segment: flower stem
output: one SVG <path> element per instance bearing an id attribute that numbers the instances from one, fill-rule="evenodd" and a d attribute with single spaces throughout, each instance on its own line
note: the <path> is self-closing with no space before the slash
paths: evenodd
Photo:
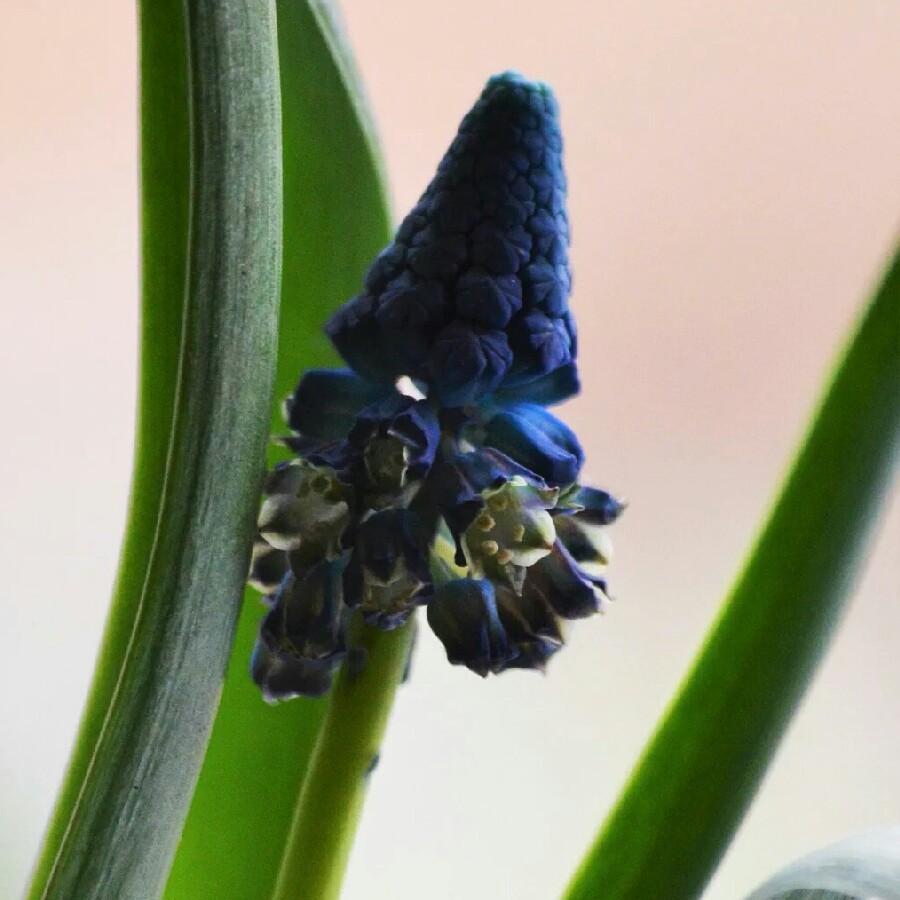
<path id="1" fill-rule="evenodd" d="M 398 630 L 387 632 L 361 627 L 357 630 L 355 644 L 367 653 L 362 670 L 356 671 L 352 663 L 345 663 L 337 679 L 328 709 L 298 801 L 284 853 L 273 900 L 333 900 L 338 897 L 363 804 L 368 777 L 377 763 L 379 750 L 396 692 L 407 665 L 415 625 L 412 621 Z"/>

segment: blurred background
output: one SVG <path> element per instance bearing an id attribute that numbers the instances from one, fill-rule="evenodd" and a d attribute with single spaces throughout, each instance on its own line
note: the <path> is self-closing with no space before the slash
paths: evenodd
<path id="1" fill-rule="evenodd" d="M 578 624 L 547 676 L 516 672 L 485 682 L 446 664 L 437 641 L 423 630 L 411 683 L 400 694 L 345 885 L 347 899 L 538 900 L 557 896 L 616 795 L 698 646 L 775 490 L 839 344 L 900 226 L 900 5 L 891 0 L 858 2 L 564 2 L 464 0 L 443 4 L 354 0 L 344 13 L 378 123 L 398 215 L 414 202 L 488 74 L 511 67 L 553 84 L 561 103 L 571 194 L 575 308 L 582 335 L 583 396 L 561 409 L 587 445 L 586 480 L 626 497 L 631 506 L 614 533 L 617 551 L 610 579 L 618 601 L 606 617 Z M 131 464 L 137 325 L 136 50 L 134 10 L 116 0 L 3 0 L 0 11 L 0 522 L 0 898 L 15 898 L 22 889 L 61 777 L 86 692 L 116 566 Z M 900 820 L 900 586 L 900 504 L 894 502 L 839 636 L 708 896 L 713 900 L 737 898 L 794 856 L 849 833 Z"/>

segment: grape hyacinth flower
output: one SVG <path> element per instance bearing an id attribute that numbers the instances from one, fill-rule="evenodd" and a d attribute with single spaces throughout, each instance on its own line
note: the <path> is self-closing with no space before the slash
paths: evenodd
<path id="1" fill-rule="evenodd" d="M 306 372 L 284 408 L 291 435 L 283 440 L 296 456 L 268 474 L 249 582 L 264 593 L 268 605 L 252 660 L 252 674 L 267 700 L 324 693 L 348 651 L 348 619 L 358 611 L 365 628 L 393 629 L 406 623 L 420 605 L 452 662 L 484 676 L 511 668 L 542 668 L 563 643 L 563 620 L 586 617 L 603 609 L 608 597 L 604 574 L 611 552 L 606 530 L 624 508 L 608 493 L 578 484 L 584 455 L 575 433 L 546 409 L 578 393 L 576 329 L 567 304 L 571 285 L 566 192 L 557 104 L 549 88 L 509 72 L 492 78 L 461 125 L 431 184 L 366 274 L 362 293 L 338 309 L 325 331 L 350 368 Z"/>

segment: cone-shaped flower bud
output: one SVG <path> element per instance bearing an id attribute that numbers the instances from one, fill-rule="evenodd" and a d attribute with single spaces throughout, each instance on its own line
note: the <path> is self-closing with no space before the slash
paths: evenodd
<path id="1" fill-rule="evenodd" d="M 286 576 L 273 599 L 273 606 L 262 621 L 251 665 L 251 673 L 267 700 L 276 700 L 298 695 L 318 696 L 330 686 L 331 671 L 345 655 L 344 621 L 345 609 L 342 599 L 341 580 L 343 560 L 323 561 L 311 567 L 299 578 L 292 573 Z"/>
<path id="2" fill-rule="evenodd" d="M 358 374 L 374 384 L 392 385 L 402 373 L 404 360 L 385 352 L 375 315 L 377 305 L 374 297 L 364 293 L 344 305 L 330 318 L 325 327 L 325 332 L 341 355 Z"/>
<path id="3" fill-rule="evenodd" d="M 498 615 L 494 587 L 488 580 L 456 579 L 441 585 L 426 608 L 429 625 L 445 647 L 449 663 L 465 666 L 483 677 L 492 672 L 496 673 L 503 670 L 518 652 L 508 639 Z"/>
<path id="4" fill-rule="evenodd" d="M 339 553 L 341 536 L 349 518 L 350 489 L 339 480 L 335 471 L 328 467 L 316 465 L 303 459 L 298 459 L 275 469 L 270 475 L 265 490 L 267 497 L 263 504 L 258 521 L 259 530 L 264 539 L 275 548 L 287 551 L 299 549 L 304 543 L 321 547 L 324 556 L 333 557 Z"/>
<path id="5" fill-rule="evenodd" d="M 488 421 L 483 443 L 501 451 L 542 478 L 550 485 L 567 485 L 576 481 L 584 459 L 584 453 L 577 438 L 571 429 L 542 407 L 536 404 L 520 403 L 505 407 Z"/>
<path id="6" fill-rule="evenodd" d="M 568 259 L 569 230 L 565 203 L 566 193 L 557 105 L 549 88 L 510 72 L 492 78 L 468 115 L 420 201 L 402 223 L 392 244 L 377 258 L 367 274 L 363 293 L 336 313 L 325 329 L 342 356 L 361 376 L 384 383 L 406 374 L 427 385 L 430 393 L 446 407 L 468 405 L 498 388 L 535 381 L 575 360 L 575 328 L 567 307 L 571 281 Z"/>
<path id="7" fill-rule="evenodd" d="M 505 382 L 511 385 L 526 383 L 567 364 L 575 358 L 575 340 L 574 321 L 568 314 L 558 317 L 551 317 L 538 310 L 533 310 L 513 321 L 509 330 L 510 339 L 516 358 L 516 365 Z"/>
<path id="8" fill-rule="evenodd" d="M 351 608 L 360 607 L 365 623 L 387 630 L 401 626 L 416 607 L 430 597 L 432 588 L 428 556 L 429 537 L 418 517 L 407 509 L 387 509 L 375 513 L 359 526 L 354 537 L 354 545 L 344 576 L 345 601 Z"/>
<path id="9" fill-rule="evenodd" d="M 487 272 L 476 270 L 468 272 L 457 281 L 456 308 L 467 321 L 489 328 L 503 329 L 522 306 L 522 282 L 514 276 L 494 276 Z"/>
<path id="10" fill-rule="evenodd" d="M 486 330 L 458 320 L 451 323 L 437 335 L 431 349 L 431 373 L 429 381 L 434 393 L 444 406 L 453 407 L 466 405 L 489 393 L 499 385 L 513 359 L 506 334 L 502 331 Z"/>

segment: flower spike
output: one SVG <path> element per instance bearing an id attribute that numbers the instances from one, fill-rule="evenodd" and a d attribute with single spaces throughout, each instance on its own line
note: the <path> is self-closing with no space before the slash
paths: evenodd
<path id="1" fill-rule="evenodd" d="M 608 599 L 605 577 L 611 554 L 608 530 L 625 507 L 607 492 L 579 484 L 585 454 L 573 430 L 545 409 L 578 393 L 577 336 L 569 301 L 568 225 L 558 110 L 550 88 L 508 72 L 491 79 L 467 117 L 421 198 L 367 272 L 361 293 L 332 315 L 325 332 L 351 369 L 307 371 L 284 407 L 290 435 L 280 441 L 296 455 L 268 476 L 248 578 L 267 603 L 252 661 L 251 673 L 267 701 L 325 693 L 338 665 L 363 666 L 363 655 L 347 641 L 356 628 L 396 629 L 410 620 L 421 605 L 450 662 L 484 676 L 518 668 L 542 670 L 564 644 L 563 622 L 600 612 Z"/>

